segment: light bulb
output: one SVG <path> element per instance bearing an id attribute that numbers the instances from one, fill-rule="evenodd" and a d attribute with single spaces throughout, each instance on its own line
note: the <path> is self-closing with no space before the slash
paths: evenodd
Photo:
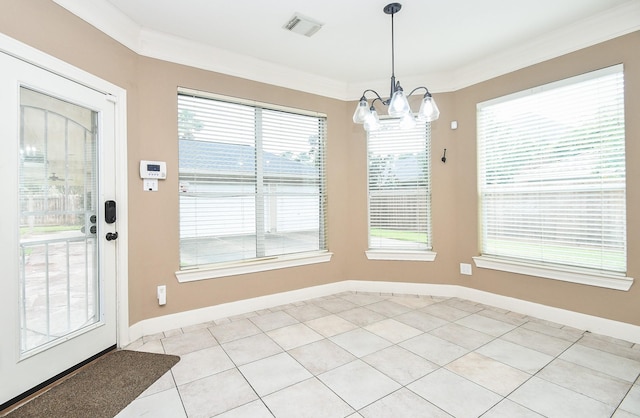
<path id="1" fill-rule="evenodd" d="M 374 107 L 372 106 L 368 114 L 365 119 L 364 124 L 364 128 L 367 132 L 372 131 L 376 131 L 380 129 L 382 125 L 381 124 L 379 120 L 379 117 Z"/>
<path id="2" fill-rule="evenodd" d="M 412 113 L 408 111 L 401 119 L 399 123 L 400 130 L 401 129 L 411 129 L 415 127 L 417 123 Z"/>
<path id="3" fill-rule="evenodd" d="M 430 93 L 426 93 L 422 101 L 420 109 L 418 113 L 418 118 L 430 122 L 438 119 L 440 113 L 438 108 L 433 98 Z"/>
<path id="4" fill-rule="evenodd" d="M 401 87 L 398 86 L 398 89 L 394 92 L 389 104 L 389 108 L 388 112 L 389 116 L 394 117 L 401 117 L 410 112 L 410 108 L 409 103 Z"/>
<path id="5" fill-rule="evenodd" d="M 359 101 L 359 102 L 353 116 L 353 122 L 356 123 L 360 124 L 364 123 L 366 117 L 369 113 L 369 109 L 367 101 L 363 98 Z"/>

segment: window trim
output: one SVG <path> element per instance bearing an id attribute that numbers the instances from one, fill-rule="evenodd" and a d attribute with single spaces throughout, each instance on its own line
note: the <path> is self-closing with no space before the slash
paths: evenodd
<path id="1" fill-rule="evenodd" d="M 482 253 L 478 256 L 472 257 L 476 267 L 562 281 L 624 291 L 628 291 L 634 282 L 634 278 L 626 276 L 626 272 L 619 272 L 600 270 L 596 268 L 580 267 L 524 260 L 495 255 L 486 255 Z M 535 87 L 478 103 L 476 107 L 478 109 L 495 104 L 503 103 L 530 95 L 563 87 L 568 86 L 598 77 L 624 72 L 624 64 L 618 64 L 599 69 Z M 483 217 L 479 212 L 479 233 L 482 237 L 482 227 Z M 480 172 L 478 172 L 479 189 L 480 193 Z M 625 222 L 626 229 L 628 235 L 628 226 Z"/>
<path id="2" fill-rule="evenodd" d="M 415 261 L 432 262 L 436 260 L 437 253 L 431 250 L 414 251 L 408 250 L 396 250 L 370 249 L 365 252 L 367 259 L 372 260 L 406 261 Z"/>
<path id="3" fill-rule="evenodd" d="M 328 251 L 315 251 L 278 256 L 268 257 L 243 261 L 221 263 L 197 266 L 176 271 L 175 275 L 179 283 L 220 278 L 230 276 L 263 272 L 278 269 L 289 268 L 322 263 L 331 261 L 333 253 Z"/>
<path id="4" fill-rule="evenodd" d="M 370 186 L 369 181 L 369 134 L 367 134 L 367 221 L 368 225 L 367 230 L 367 250 L 364 252 L 368 260 L 405 261 L 414 261 L 431 262 L 435 261 L 437 254 L 433 249 L 433 240 L 432 217 L 428 218 L 429 227 L 428 229 L 430 233 L 429 240 L 430 245 L 425 249 L 413 249 L 374 248 L 371 247 L 371 195 L 369 191 Z M 429 211 L 432 215 L 431 198 L 432 193 L 431 174 L 431 122 L 425 122 L 425 129 L 428 129 L 427 145 L 428 149 L 427 162 L 429 166 L 428 181 L 427 191 L 430 197 L 429 202 Z M 396 120 L 393 118 L 386 116 L 380 118 L 382 122 Z"/>
<path id="5" fill-rule="evenodd" d="M 599 287 L 611 289 L 615 290 L 628 291 L 632 286 L 634 279 L 621 273 L 617 274 L 610 272 L 599 271 L 592 269 L 528 262 L 503 258 L 482 255 L 480 256 L 472 257 L 477 267 L 531 276 Z"/>
<path id="6" fill-rule="evenodd" d="M 182 87 L 177 87 L 177 95 L 181 95 L 194 96 L 200 98 L 220 101 L 254 107 L 258 107 L 266 109 L 285 112 L 314 117 L 327 118 L 327 114 L 320 112 L 280 105 L 264 102 L 230 96 L 194 89 Z"/>
<path id="7" fill-rule="evenodd" d="M 327 262 L 331 260 L 333 253 L 329 251 L 327 240 L 326 212 L 328 211 L 326 190 L 327 188 L 326 167 L 325 167 L 321 186 L 324 203 L 320 205 L 325 217 L 319 221 L 324 232 L 322 239 L 324 245 L 323 249 L 293 253 L 216 263 L 181 267 L 174 273 L 179 283 L 210 279 L 229 276 L 262 272 L 277 269 L 294 267 Z M 253 100 L 234 97 L 193 89 L 178 86 L 176 98 L 182 95 L 247 106 L 254 108 L 285 112 L 303 116 L 324 119 L 325 133 L 325 141 L 324 146 L 326 150 L 326 135 L 327 117 L 325 113 L 296 108 Z M 326 163 L 326 151 L 324 151 L 324 160 Z"/>

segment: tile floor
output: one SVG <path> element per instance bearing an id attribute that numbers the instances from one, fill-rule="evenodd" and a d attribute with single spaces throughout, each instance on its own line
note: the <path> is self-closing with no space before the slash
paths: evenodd
<path id="1" fill-rule="evenodd" d="M 309 417 L 535 417 L 640 417 L 640 345 L 614 339 L 461 299 L 402 295 L 385 295 L 365 293 L 342 293 L 144 337 L 131 344 L 128 349 L 181 355 L 181 361 L 119 414 L 117 418 L 140 417 Z"/>

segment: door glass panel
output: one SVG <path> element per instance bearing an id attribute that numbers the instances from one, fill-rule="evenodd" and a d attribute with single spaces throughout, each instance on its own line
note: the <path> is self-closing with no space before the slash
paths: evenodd
<path id="1" fill-rule="evenodd" d="M 97 112 L 24 87 L 21 91 L 20 153 L 19 180 L 20 222 L 20 324 L 21 336 L 20 353 L 24 355 L 34 351 L 38 351 L 63 341 L 100 320 L 96 209 L 97 188 L 96 137 Z"/>

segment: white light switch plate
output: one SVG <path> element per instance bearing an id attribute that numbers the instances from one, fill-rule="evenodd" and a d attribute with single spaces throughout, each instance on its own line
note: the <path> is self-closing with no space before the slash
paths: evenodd
<path id="1" fill-rule="evenodd" d="M 143 182 L 143 190 L 146 191 L 158 191 L 158 180 L 156 179 L 144 179 Z"/>

